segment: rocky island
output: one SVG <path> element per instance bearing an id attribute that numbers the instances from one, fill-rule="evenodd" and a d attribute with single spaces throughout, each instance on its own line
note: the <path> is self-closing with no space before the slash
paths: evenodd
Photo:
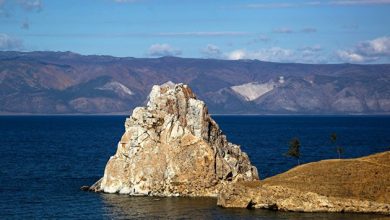
<path id="1" fill-rule="evenodd" d="M 210 116 L 204 102 L 198 99 L 187 85 L 168 83 L 153 87 L 146 107 L 136 107 L 131 116 L 125 121 L 125 132 L 118 144 L 116 155 L 111 157 L 106 166 L 103 178 L 92 186 L 91 190 L 100 192 L 136 195 L 169 196 L 211 196 L 215 197 L 223 186 L 230 182 L 258 180 L 258 175 L 256 167 L 252 166 L 246 153 L 242 152 L 239 146 L 228 142 L 216 123 Z"/>
<path id="2" fill-rule="evenodd" d="M 329 160 L 306 164 L 299 166 L 279 175 L 260 181 L 256 167 L 252 165 L 246 153 L 242 152 L 239 146 L 229 142 L 216 123 L 210 116 L 204 102 L 198 99 L 187 85 L 167 83 L 160 86 L 153 86 L 146 107 L 136 107 L 125 123 L 125 132 L 118 144 L 116 154 L 110 158 L 105 168 L 104 176 L 92 186 L 85 189 L 97 192 L 155 196 L 197 196 L 218 197 L 218 205 L 223 207 L 246 208 L 260 208 L 287 211 L 314 212 L 352 212 L 390 214 L 390 152 L 383 153 L 361 158 L 344 160 Z"/>

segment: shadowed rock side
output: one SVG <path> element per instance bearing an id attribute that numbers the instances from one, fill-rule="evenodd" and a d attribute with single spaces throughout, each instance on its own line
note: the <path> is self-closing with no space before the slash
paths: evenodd
<path id="1" fill-rule="evenodd" d="M 243 183 L 236 183 L 226 186 L 220 193 L 218 199 L 218 205 L 225 207 L 260 208 L 289 211 L 316 212 L 351 212 L 378 213 L 390 215 L 390 151 L 356 159 L 334 160 L 326 160 L 307 164 L 299 166 L 286 172 L 261 181 L 251 181 Z"/>
<path id="2" fill-rule="evenodd" d="M 197 99 L 192 91 L 187 85 L 169 83 L 159 86 L 153 86 L 147 106 L 135 108 L 131 117 L 127 118 L 125 124 L 125 131 L 118 145 L 116 154 L 110 158 L 106 166 L 103 178 L 89 188 L 94 191 L 135 195 L 176 196 L 216 196 L 220 188 L 228 182 L 249 181 L 258 179 L 257 169 L 252 166 L 246 153 L 242 152 L 239 146 L 229 143 L 216 123 L 210 116 L 204 102 Z"/>

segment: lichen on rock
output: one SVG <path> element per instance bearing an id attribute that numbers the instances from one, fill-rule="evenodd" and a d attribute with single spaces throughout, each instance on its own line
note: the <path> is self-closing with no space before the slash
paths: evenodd
<path id="1" fill-rule="evenodd" d="M 218 125 L 211 117 L 204 102 L 197 99 L 195 95 L 187 85 L 167 83 L 160 86 L 153 86 L 146 107 L 138 107 L 134 109 L 132 115 L 125 121 L 125 132 L 118 144 L 116 154 L 109 159 L 105 169 L 104 176 L 89 189 L 94 191 L 135 195 L 174 196 L 216 196 L 221 188 L 229 182 L 258 180 L 258 175 L 256 167 L 252 166 L 246 153 L 242 152 L 239 146 L 228 142 Z"/>

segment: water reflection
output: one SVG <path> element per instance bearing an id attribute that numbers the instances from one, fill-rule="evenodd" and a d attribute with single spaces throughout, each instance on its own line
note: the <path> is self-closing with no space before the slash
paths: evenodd
<path id="1" fill-rule="evenodd" d="M 209 211 L 211 207 L 215 206 L 216 200 L 207 198 L 203 199 L 195 198 L 166 198 L 144 197 L 132 197 L 124 195 L 118 195 L 102 194 L 102 197 L 108 209 L 109 218 L 121 219 L 138 218 L 169 218 L 173 219 L 182 218 L 211 219 L 212 215 Z"/>
<path id="2" fill-rule="evenodd" d="M 104 212 L 107 218 L 114 219 L 201 219 L 273 219 L 296 220 L 306 219 L 333 220 L 354 219 L 358 220 L 379 219 L 383 220 L 389 218 L 385 216 L 364 214 L 328 213 L 304 213 L 280 212 L 264 210 L 230 209 L 221 208 L 216 206 L 216 199 L 210 198 L 166 198 L 144 197 L 132 197 L 124 195 L 108 194 L 100 194 L 104 204 Z"/>

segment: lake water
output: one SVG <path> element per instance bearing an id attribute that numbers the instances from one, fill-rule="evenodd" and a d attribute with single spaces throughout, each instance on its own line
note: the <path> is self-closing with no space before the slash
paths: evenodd
<path id="1" fill-rule="evenodd" d="M 106 162 L 116 152 L 116 145 L 124 130 L 125 116 L 3 116 L 0 119 L 0 219 L 80 218 L 85 219 L 140 219 L 144 218 L 197 219 L 361 219 L 386 218 L 379 215 L 336 214 L 320 213 L 315 214 L 305 213 L 278 212 L 265 210 L 227 209 L 216 207 L 216 199 L 196 198 L 159 198 L 101 194 L 79 191 L 80 186 L 92 184 L 102 176 Z M 213 116 L 230 141 L 241 145 L 243 150 L 247 152 L 253 164 L 256 165 L 262 178 L 268 177 L 290 169 L 296 164 L 295 160 L 282 156 L 287 151 L 289 139 L 297 136 L 301 142 L 301 162 L 305 163 L 322 159 L 337 158 L 337 153 L 328 138 L 332 132 L 338 133 L 338 143 L 345 148 L 343 158 L 358 157 L 390 149 L 390 117 L 385 116 L 227 116 Z"/>

